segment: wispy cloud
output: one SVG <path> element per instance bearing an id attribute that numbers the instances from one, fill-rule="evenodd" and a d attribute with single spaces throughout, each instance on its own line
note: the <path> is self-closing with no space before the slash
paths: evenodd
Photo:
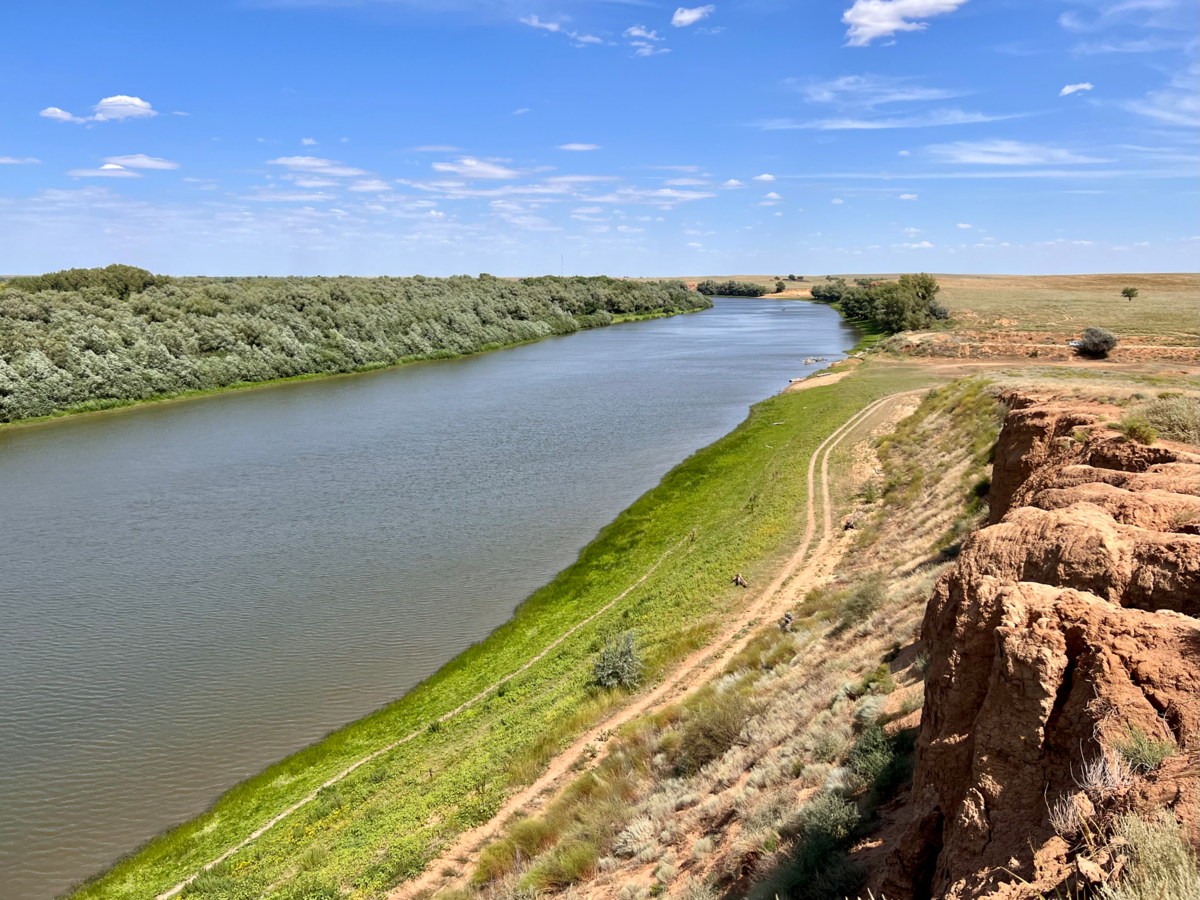
<path id="1" fill-rule="evenodd" d="M 799 122 L 788 119 L 769 120 L 759 124 L 765 130 L 815 129 L 820 130 L 869 130 L 935 127 L 983 123 L 1021 117 L 1025 114 L 988 114 L 951 108 L 937 110 L 913 115 L 863 118 L 859 117 L 829 118 Z"/>
<path id="2" fill-rule="evenodd" d="M 576 42 L 575 46 L 582 46 L 588 44 L 598 44 L 603 43 L 602 39 L 596 36 L 567 29 L 562 21 L 557 22 L 551 21 L 542 21 L 536 14 L 520 18 L 521 22 L 534 28 L 544 30 L 552 33 L 561 34 Z"/>
<path id="3" fill-rule="evenodd" d="M 1102 163 L 1112 161 L 1083 155 L 1061 148 L 1009 140 L 989 140 L 973 142 L 964 141 L 929 146 L 929 152 L 947 162 L 958 164 L 1010 165 L 1049 165 Z"/>
<path id="4" fill-rule="evenodd" d="M 662 41 L 666 38 L 659 36 L 655 30 L 649 30 L 643 25 L 633 25 L 626 29 L 623 34 L 627 38 L 640 38 L 653 41 Z"/>
<path id="5" fill-rule="evenodd" d="M 753 177 L 753 180 L 757 181 L 766 182 L 774 182 L 777 178 L 772 174 L 764 173 Z"/>
<path id="6" fill-rule="evenodd" d="M 846 34 L 848 46 L 868 46 L 874 39 L 891 36 L 898 32 L 922 31 L 927 27 L 927 23 L 921 20 L 955 11 L 968 0 L 856 0 L 852 7 L 845 11 L 841 21 L 849 26 Z"/>
<path id="7" fill-rule="evenodd" d="M 467 178 L 480 179 L 512 179 L 518 177 L 519 173 L 494 161 L 477 159 L 473 157 L 463 157 L 451 163 L 443 162 L 434 163 L 432 167 L 436 172 L 451 173 Z"/>
<path id="8" fill-rule="evenodd" d="M 460 152 L 461 148 L 450 145 L 423 145 L 412 148 L 414 152 L 430 153 L 443 152 Z"/>
<path id="9" fill-rule="evenodd" d="M 1200 73 L 1200 67 L 1193 65 L 1184 73 L 1176 73 L 1165 89 L 1148 92 L 1143 100 L 1127 101 L 1123 105 L 1127 110 L 1156 120 L 1162 123 L 1190 128 L 1200 127 L 1200 94 L 1197 93 L 1196 84 L 1197 77 Z"/>
<path id="10" fill-rule="evenodd" d="M 587 143 L 566 143 L 568 144 L 558 145 L 556 149 L 567 151 L 581 152 L 601 149 L 600 145 Z"/>
<path id="11" fill-rule="evenodd" d="M 918 199 L 918 195 L 914 193 L 903 193 L 899 195 L 898 199 L 906 201 L 914 200 Z"/>
<path id="12" fill-rule="evenodd" d="M 0 165 L 11 165 L 34 164 L 40 163 L 40 160 L 32 157 L 20 158 L 5 156 L 0 156 Z"/>
<path id="13" fill-rule="evenodd" d="M 677 8 L 672 17 L 671 24 L 675 27 L 680 28 L 689 26 L 697 22 L 702 20 L 715 12 L 716 6 L 711 4 L 693 8 L 687 8 L 681 7 Z"/>
<path id="14" fill-rule="evenodd" d="M 143 154 L 127 155 L 106 157 L 104 162 L 130 168 L 142 169 L 173 170 L 179 168 L 179 163 L 161 158 L 153 157 Z"/>
<path id="15" fill-rule="evenodd" d="M 520 108 L 512 112 L 512 115 L 523 115 L 531 112 L 531 108 Z"/>
<path id="16" fill-rule="evenodd" d="M 1060 91 L 1059 96 L 1067 96 L 1079 92 L 1093 90 L 1094 86 L 1089 82 L 1065 85 Z"/>
<path id="17" fill-rule="evenodd" d="M 67 175 L 74 177 L 101 177 L 124 178 L 141 178 L 140 173 L 113 163 L 107 163 L 97 168 L 83 168 L 68 170 Z"/>
<path id="18" fill-rule="evenodd" d="M 348 191 L 361 193 L 372 192 L 385 192 L 394 190 L 394 188 L 385 181 L 378 179 L 365 179 L 360 181 L 355 182 L 348 187 Z"/>
<path id="19" fill-rule="evenodd" d="M 913 79 L 864 74 L 845 76 L 830 80 L 806 82 L 791 78 L 786 83 L 801 93 L 808 102 L 827 104 L 850 108 L 870 108 L 887 103 L 941 100 L 966 95 L 966 91 L 924 87 L 913 83 Z"/>
<path id="20" fill-rule="evenodd" d="M 363 169 L 347 166 L 339 161 L 307 156 L 296 156 L 292 157 L 284 157 L 268 160 L 266 164 L 283 166 L 293 172 L 303 172 L 332 177 L 351 177 L 368 174 Z"/>
<path id="21" fill-rule="evenodd" d="M 76 116 L 58 107 L 49 107 L 41 111 L 39 115 L 53 120 L 78 124 L 90 122 L 119 121 L 129 119 L 151 118 L 159 115 L 150 103 L 139 98 L 125 95 L 115 95 L 103 99 L 93 106 L 93 115 L 86 117 Z"/>

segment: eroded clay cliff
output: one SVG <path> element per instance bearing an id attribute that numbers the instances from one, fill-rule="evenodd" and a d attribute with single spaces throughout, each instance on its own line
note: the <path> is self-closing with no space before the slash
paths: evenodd
<path id="1" fill-rule="evenodd" d="M 885 876 L 876 883 L 889 898 L 1038 896 L 1078 876 L 1077 847 L 1051 823 L 1051 809 L 1063 799 L 1088 805 L 1084 771 L 1134 732 L 1174 746 L 1177 756 L 1105 794 L 1106 813 L 1155 806 L 1171 810 L 1194 844 L 1197 830 L 1197 760 L 1200 683 L 1200 541 L 1196 525 L 1200 501 L 1200 456 L 1178 444 L 1134 444 L 1101 423 L 1115 411 L 1014 395 L 1004 398 L 1011 408 L 998 442 L 991 495 L 991 524 L 965 542 L 957 564 L 939 580 L 927 610 L 921 636 L 930 660 L 908 825 L 889 855 Z"/>

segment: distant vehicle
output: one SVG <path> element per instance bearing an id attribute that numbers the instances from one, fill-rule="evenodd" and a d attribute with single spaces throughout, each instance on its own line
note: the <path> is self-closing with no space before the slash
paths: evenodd
<path id="1" fill-rule="evenodd" d="M 1076 348 L 1080 348 L 1082 345 L 1082 341 L 1078 340 L 1072 340 L 1067 342 L 1069 347 Z"/>

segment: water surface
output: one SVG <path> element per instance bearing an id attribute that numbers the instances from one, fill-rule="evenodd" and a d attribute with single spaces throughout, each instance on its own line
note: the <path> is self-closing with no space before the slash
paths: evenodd
<path id="1" fill-rule="evenodd" d="M 796 302 L 718 299 L 714 310 L 590 331 L 469 358 L 0 429 L 0 825 L 0 897 L 6 900 L 48 899 L 154 834 L 205 809 L 221 791 L 328 732 L 392 700 L 509 617 L 517 603 L 571 562 L 584 544 L 675 464 L 736 426 L 751 405 L 816 367 L 800 364 L 807 355 L 837 357 L 856 337 L 827 307 Z"/>

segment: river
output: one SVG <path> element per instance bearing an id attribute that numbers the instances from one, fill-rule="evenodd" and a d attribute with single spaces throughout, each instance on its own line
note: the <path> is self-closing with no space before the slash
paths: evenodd
<path id="1" fill-rule="evenodd" d="M 751 405 L 819 366 L 802 366 L 805 356 L 839 357 L 857 335 L 828 307 L 806 303 L 718 298 L 713 310 L 589 331 L 472 357 L 0 429 L 0 548 L 0 798 L 0 895 L 5 900 L 47 900 L 163 829 L 202 811 L 227 787 L 397 696 L 508 618 L 518 602 L 568 564 L 597 531 L 684 458 L 737 426 Z"/>

